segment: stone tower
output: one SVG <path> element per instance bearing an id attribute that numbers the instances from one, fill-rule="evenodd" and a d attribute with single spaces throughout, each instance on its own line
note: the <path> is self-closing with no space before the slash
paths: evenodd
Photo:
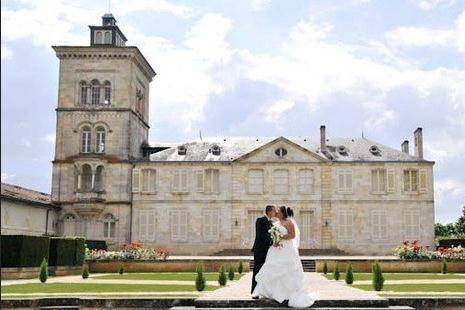
<path id="1" fill-rule="evenodd" d="M 156 73 L 136 46 L 126 46 L 127 39 L 116 24 L 116 20 L 112 14 L 105 14 L 102 18 L 102 26 L 90 26 L 90 46 L 52 46 L 60 60 L 55 157 L 53 163 L 52 200 L 62 207 L 58 230 L 65 235 L 78 235 L 85 236 L 89 239 L 106 239 L 109 244 L 120 244 L 130 240 L 132 211 L 131 176 L 134 161 L 142 157 L 142 146 L 147 143 L 149 126 L 149 85 Z"/>

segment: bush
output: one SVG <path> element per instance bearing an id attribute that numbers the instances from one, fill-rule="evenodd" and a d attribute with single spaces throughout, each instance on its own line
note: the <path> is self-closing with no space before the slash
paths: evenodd
<path id="1" fill-rule="evenodd" d="M 234 269 L 231 264 L 230 264 L 228 268 L 228 276 L 229 280 L 232 280 L 230 281 L 234 280 L 235 274 Z"/>
<path id="2" fill-rule="evenodd" d="M 446 274 L 447 272 L 447 263 L 445 259 L 443 259 L 441 263 L 441 272 L 442 274 Z"/>
<path id="3" fill-rule="evenodd" d="M 381 291 L 383 287 L 384 283 L 385 280 L 383 276 L 382 271 L 380 264 L 376 261 L 372 266 L 373 279 L 373 288 L 377 291 Z"/>
<path id="4" fill-rule="evenodd" d="M 227 279 L 225 270 L 224 266 L 221 266 L 220 270 L 219 271 L 218 284 L 219 282 L 220 286 L 225 286 L 227 282 Z"/>
<path id="5" fill-rule="evenodd" d="M 49 255 L 50 237 L 42 236 L 12 235 L 1 235 L 1 268 L 14 267 L 39 267 L 44 259 L 49 260 Z"/>
<path id="6" fill-rule="evenodd" d="M 90 250 L 105 250 L 105 252 L 108 248 L 105 240 L 85 240 L 85 247 L 89 249 Z"/>
<path id="7" fill-rule="evenodd" d="M 203 265 L 199 264 L 198 263 L 196 270 L 197 276 L 196 274 L 195 285 L 198 292 L 199 290 L 199 292 L 204 290 L 206 286 L 206 280 L 204 274 L 204 270 Z"/>
<path id="8" fill-rule="evenodd" d="M 439 242 L 439 246 L 442 247 L 447 248 L 451 248 L 452 246 L 457 247 L 460 245 L 460 246 L 465 247 L 465 239 L 453 239 L 450 238 L 446 239 L 440 239 Z"/>
<path id="9" fill-rule="evenodd" d="M 323 273 L 326 275 L 328 272 L 328 268 L 327 263 L 328 262 L 324 261 L 323 268 Z"/>
<path id="10" fill-rule="evenodd" d="M 76 238 L 58 238 L 52 237 L 54 238 L 50 238 L 50 259 L 49 261 L 51 266 L 72 266 L 76 265 L 76 259 L 78 255 L 76 253 Z"/>
<path id="11" fill-rule="evenodd" d="M 85 239 L 83 238 L 76 238 L 75 241 L 75 260 L 74 265 L 78 266 L 82 266 L 84 262 L 85 256 Z"/>
<path id="12" fill-rule="evenodd" d="M 351 264 L 349 263 L 346 268 L 345 282 L 350 285 L 351 284 L 353 284 L 354 280 L 353 269 Z"/>
<path id="13" fill-rule="evenodd" d="M 48 277 L 48 264 L 46 259 L 44 257 L 40 266 L 39 277 L 39 279 L 41 283 L 45 283 L 47 281 Z"/>
<path id="14" fill-rule="evenodd" d="M 120 264 L 119 267 L 118 272 L 121 276 L 124 272 L 123 264 Z"/>
<path id="15" fill-rule="evenodd" d="M 83 279 L 87 279 L 89 276 L 89 269 L 88 264 L 84 263 L 86 264 L 83 264 L 82 269 L 82 277 Z"/>
<path id="16" fill-rule="evenodd" d="M 339 280 L 340 278 L 340 274 L 338 262 L 336 262 L 335 265 L 334 270 L 334 274 L 333 272 L 334 278 L 335 280 Z"/>
<path id="17" fill-rule="evenodd" d="M 241 274 L 243 273 L 243 268 L 244 270 L 243 264 L 242 260 L 241 262 L 240 260 L 238 267 L 238 273 Z"/>

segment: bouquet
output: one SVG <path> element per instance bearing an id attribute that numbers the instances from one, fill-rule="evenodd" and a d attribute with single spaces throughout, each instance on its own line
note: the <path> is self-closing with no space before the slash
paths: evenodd
<path id="1" fill-rule="evenodd" d="M 280 229 L 280 226 L 279 221 L 277 221 L 273 223 L 271 228 L 268 231 L 270 234 L 273 244 L 273 246 L 278 247 L 282 246 L 281 241 L 282 241 L 284 236 L 283 235 Z"/>

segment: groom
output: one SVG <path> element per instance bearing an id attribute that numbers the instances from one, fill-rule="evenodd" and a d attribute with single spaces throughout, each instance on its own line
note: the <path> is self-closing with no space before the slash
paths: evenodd
<path id="1" fill-rule="evenodd" d="M 256 220 L 255 239 L 252 251 L 254 254 L 254 263 L 252 283 L 251 294 L 254 290 L 257 283 L 255 277 L 265 262 L 268 250 L 272 243 L 271 237 L 268 231 L 271 227 L 271 218 L 276 217 L 276 210 L 275 206 L 271 205 L 267 205 L 265 209 L 265 216 L 260 217 Z"/>

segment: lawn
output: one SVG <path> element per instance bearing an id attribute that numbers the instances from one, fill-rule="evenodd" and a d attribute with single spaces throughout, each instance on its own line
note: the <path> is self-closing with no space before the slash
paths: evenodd
<path id="1" fill-rule="evenodd" d="M 32 283 L 28 284 L 22 284 L 3 286 L 1 288 L 1 294 L 20 294 L 43 293 L 113 293 L 121 293 L 121 294 L 133 292 L 151 293 L 152 292 L 191 292 L 196 291 L 194 285 L 161 285 L 139 284 L 136 285 L 132 284 L 109 284 L 77 283 Z M 206 290 L 213 290 L 218 287 L 207 287 Z"/>
<path id="2" fill-rule="evenodd" d="M 413 292 L 448 292 L 461 293 L 465 293 L 465 284 L 446 284 L 409 284 L 389 285 L 384 285 L 383 289 L 380 293 L 384 291 L 400 292 L 404 292 L 408 293 Z M 356 285 L 356 283 L 353 287 L 369 291 L 372 291 L 373 289 L 372 285 Z"/>
<path id="3" fill-rule="evenodd" d="M 165 280 L 188 281 L 194 281 L 197 273 L 183 273 L 177 272 L 179 273 L 127 273 L 122 275 L 118 274 L 103 275 L 93 274 L 92 277 L 100 279 L 125 280 Z M 205 277 L 207 281 L 218 281 L 218 273 L 204 273 Z M 236 273 L 234 279 L 234 280 L 238 280 L 242 275 Z"/>
<path id="4" fill-rule="evenodd" d="M 383 273 L 385 280 L 427 280 L 450 279 L 461 279 L 465 280 L 465 276 L 457 274 L 446 274 L 424 273 Z M 372 280 L 372 273 L 354 273 L 354 281 Z M 325 277 L 329 279 L 334 280 L 333 273 L 328 273 Z M 340 280 L 345 280 L 345 273 L 340 273 Z"/>

